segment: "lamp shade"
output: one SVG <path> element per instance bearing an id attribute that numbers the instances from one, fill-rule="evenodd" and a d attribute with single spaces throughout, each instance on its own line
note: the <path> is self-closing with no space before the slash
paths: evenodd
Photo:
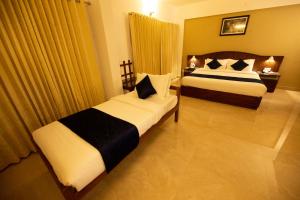
<path id="1" fill-rule="evenodd" d="M 197 60 L 195 56 L 194 55 L 191 59 L 191 62 L 195 63 Z"/>
<path id="2" fill-rule="evenodd" d="M 275 61 L 273 56 L 270 56 L 267 61 L 267 63 L 274 63 Z"/>

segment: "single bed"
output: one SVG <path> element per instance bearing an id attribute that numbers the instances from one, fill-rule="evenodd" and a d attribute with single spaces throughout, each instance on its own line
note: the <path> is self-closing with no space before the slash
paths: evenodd
<path id="1" fill-rule="evenodd" d="M 33 139 L 37 146 L 42 157 L 61 190 L 66 199 L 75 199 L 79 198 L 83 195 L 105 175 L 107 171 L 101 154 L 97 149 L 77 135 L 59 121 L 55 121 L 37 130 L 32 133 Z M 92 108 L 108 114 L 112 116 L 130 123 L 136 127 L 138 131 L 139 137 L 143 137 L 151 129 L 167 119 L 170 116 L 175 113 L 175 121 L 178 120 L 179 99 L 180 93 L 180 87 L 171 86 L 171 89 L 177 90 L 176 95 L 171 94 L 162 100 L 156 95 L 151 96 L 145 100 L 137 97 L 136 91 L 114 97 L 107 101 Z"/>
<path id="2" fill-rule="evenodd" d="M 266 91 L 266 87 L 260 79 L 257 71 L 262 71 L 267 61 L 270 56 L 259 56 L 259 55 L 241 52 L 223 51 L 225 52 L 218 52 L 195 56 L 189 55 L 187 58 L 188 62 L 187 63 L 189 67 L 192 61 L 196 68 L 192 73 L 182 78 L 181 95 L 204 99 L 239 106 L 253 109 L 257 109 L 259 106 L 262 98 Z M 253 64 L 250 70 L 245 70 L 239 71 L 233 70 L 229 70 L 225 67 L 219 67 L 222 69 L 213 70 L 202 67 L 206 65 L 205 60 L 210 59 L 208 58 L 215 59 L 214 58 L 223 60 L 227 59 L 231 60 L 233 59 L 238 60 L 242 59 L 245 60 L 249 59 L 253 60 Z M 277 72 L 283 59 L 283 56 L 274 56 L 275 63 L 272 63 L 272 71 Z"/>

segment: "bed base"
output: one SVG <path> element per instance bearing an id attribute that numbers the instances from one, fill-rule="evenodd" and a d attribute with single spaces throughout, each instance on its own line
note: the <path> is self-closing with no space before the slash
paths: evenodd
<path id="1" fill-rule="evenodd" d="M 70 186 L 64 186 L 58 179 L 51 165 L 36 143 L 34 141 L 32 137 L 32 140 L 35 145 L 37 150 L 48 169 L 51 175 L 54 179 L 56 183 L 61 191 L 63 195 L 66 200 L 76 200 L 81 198 L 86 194 L 104 178 L 107 174 L 107 172 L 102 173 L 91 182 L 84 188 L 80 191 L 77 191 L 74 187 Z M 175 90 L 176 90 L 177 102 L 176 106 L 168 112 L 154 125 L 144 133 L 141 137 L 141 139 L 145 138 L 146 134 L 147 136 L 151 130 L 156 128 L 162 124 L 165 121 L 172 115 L 174 114 L 174 121 L 176 122 L 178 121 L 179 113 L 180 96 L 181 92 L 181 88 L 176 86 L 171 86 L 170 89 Z"/>
<path id="2" fill-rule="evenodd" d="M 262 97 L 257 97 L 238 94 L 224 92 L 205 89 L 188 86 L 181 86 L 181 94 L 184 96 L 192 97 L 197 98 L 223 103 L 238 106 L 252 109 L 256 109 L 259 107 Z"/>

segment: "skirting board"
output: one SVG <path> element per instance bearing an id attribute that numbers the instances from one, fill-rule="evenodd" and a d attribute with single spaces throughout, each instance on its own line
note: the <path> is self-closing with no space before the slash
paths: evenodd
<path id="1" fill-rule="evenodd" d="M 278 90 L 279 89 L 288 90 L 296 91 L 300 91 L 300 88 L 287 86 L 277 85 Z"/>

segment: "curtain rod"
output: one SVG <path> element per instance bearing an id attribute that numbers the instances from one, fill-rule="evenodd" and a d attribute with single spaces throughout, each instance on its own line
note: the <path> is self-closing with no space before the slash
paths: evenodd
<path id="1" fill-rule="evenodd" d="M 87 5 L 91 5 L 92 3 L 91 4 L 90 0 L 86 0 L 83 2 Z"/>
<path id="2" fill-rule="evenodd" d="M 87 5 L 91 5 L 92 3 L 91 4 L 90 0 L 84 0 L 84 3 Z M 80 3 L 82 1 L 80 0 L 75 0 L 76 3 Z"/>

